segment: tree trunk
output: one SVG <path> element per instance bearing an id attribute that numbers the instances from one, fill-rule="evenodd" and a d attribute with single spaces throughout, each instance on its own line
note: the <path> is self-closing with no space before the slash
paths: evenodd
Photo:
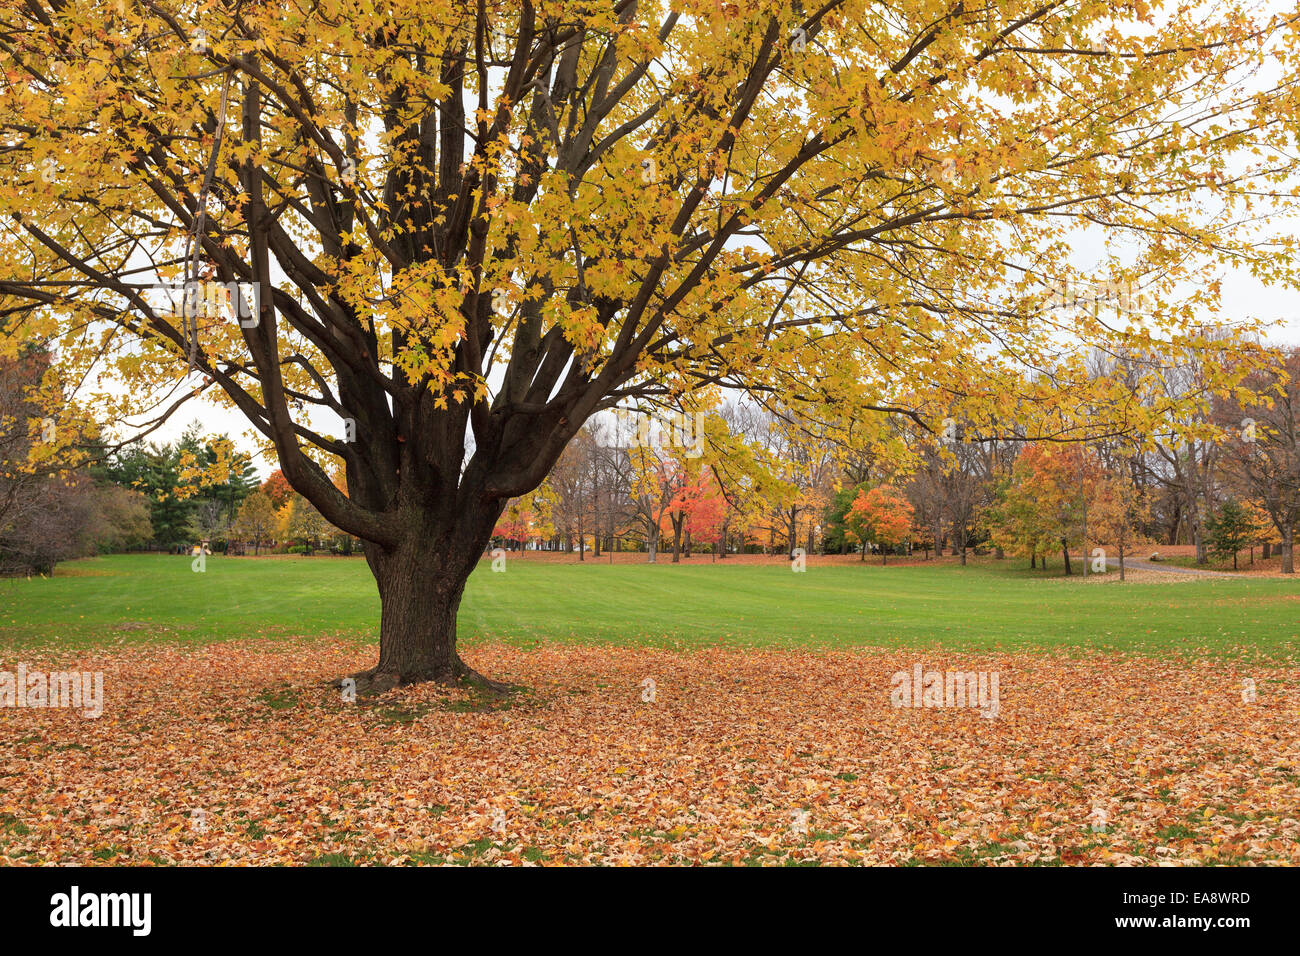
<path id="1" fill-rule="evenodd" d="M 1061 542 L 1063 558 L 1066 576 L 1070 576 L 1072 572 L 1071 564 L 1066 539 L 1062 538 Z"/>
<path id="2" fill-rule="evenodd" d="M 1191 535 L 1196 554 L 1196 564 L 1201 565 L 1207 563 L 1208 559 L 1206 544 L 1203 537 L 1198 509 L 1189 507 L 1188 514 Z"/>
<path id="3" fill-rule="evenodd" d="M 507 689 L 478 674 L 460 659 L 456 647 L 457 614 L 466 582 L 490 538 L 491 521 L 479 536 L 459 529 L 438 535 L 413 535 L 395 549 L 385 549 L 370 543 L 364 545 L 367 560 L 375 576 L 381 601 L 379 662 L 373 669 L 354 675 L 358 695 L 378 694 L 399 686 L 425 681 L 445 683 L 471 682 L 498 691 Z"/>
<path id="4" fill-rule="evenodd" d="M 673 529 L 673 540 L 672 563 L 680 563 L 682 536 L 682 530 L 684 522 L 685 513 L 673 513 L 670 517 Z"/>
<path id="5" fill-rule="evenodd" d="M 659 535 L 659 530 L 656 526 L 648 533 L 647 537 L 648 563 L 656 563 Z"/>
<path id="6" fill-rule="evenodd" d="M 1289 524 L 1284 529 L 1282 545 L 1282 560 L 1281 573 L 1290 574 L 1294 573 L 1293 552 L 1293 526 Z"/>

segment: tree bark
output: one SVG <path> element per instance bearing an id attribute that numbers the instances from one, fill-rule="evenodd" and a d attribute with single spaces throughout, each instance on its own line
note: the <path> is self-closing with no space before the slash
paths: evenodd
<path id="1" fill-rule="evenodd" d="M 355 675 L 357 695 L 368 696 L 417 682 L 433 681 L 445 684 L 471 683 L 500 693 L 509 687 L 486 679 L 462 661 L 457 651 L 457 615 L 465 584 L 490 538 L 490 521 L 483 533 L 475 535 L 461 527 L 438 535 L 409 534 L 397 547 L 389 549 L 367 542 L 363 548 L 377 583 L 381 601 L 379 661 L 374 668 Z"/>
<path id="2" fill-rule="evenodd" d="M 1066 576 L 1070 576 L 1072 572 L 1071 564 L 1066 539 L 1062 538 L 1061 541 L 1063 558 Z"/>
<path id="3" fill-rule="evenodd" d="M 1293 526 L 1289 524 L 1284 529 L 1282 545 L 1282 561 L 1281 572 L 1285 574 L 1290 574 L 1294 573 L 1293 553 Z"/>

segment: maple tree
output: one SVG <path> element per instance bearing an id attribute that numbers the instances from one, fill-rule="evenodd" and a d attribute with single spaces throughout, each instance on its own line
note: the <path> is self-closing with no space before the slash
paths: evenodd
<path id="1" fill-rule="evenodd" d="M 266 492 L 260 489 L 247 496 L 239 510 L 232 528 L 232 534 L 247 543 L 252 543 L 255 555 L 259 553 L 262 545 L 270 543 L 279 524 L 274 503 Z"/>
<path id="2" fill-rule="evenodd" d="M 673 563 L 679 563 L 684 533 L 689 543 L 691 536 L 699 540 L 710 540 L 721 532 L 727 505 L 714 473 L 709 469 L 696 468 L 693 475 L 689 469 L 685 482 L 670 502 L 667 518 L 673 534 Z"/>
<path id="3" fill-rule="evenodd" d="M 1245 513 L 1248 529 L 1247 544 L 1250 550 L 1250 563 L 1254 565 L 1254 550 L 1256 546 L 1269 542 L 1274 531 L 1274 524 L 1267 510 L 1258 503 L 1248 500 L 1240 503 Z"/>
<path id="4" fill-rule="evenodd" d="M 1059 546 L 1067 576 L 1072 573 L 1070 549 L 1085 544 L 1088 513 L 1096 498 L 1102 474 L 1095 454 L 1087 447 L 1040 442 L 1026 445 L 1012 468 L 1011 476 L 997 485 L 993 503 L 985 509 L 983 519 L 994 542 L 1012 553 L 1030 556 L 1042 555 L 1046 567 L 1046 553 Z"/>
<path id="5" fill-rule="evenodd" d="M 289 484 L 282 471 L 277 469 L 262 483 L 259 490 L 268 497 L 275 509 L 279 510 L 289 503 L 295 490 Z"/>
<path id="6" fill-rule="evenodd" d="M 1003 2 L 990 6 L 923 0 L 900 9 L 851 0 L 806 9 L 791 0 L 640 2 L 629 0 L 414 1 L 397 12 L 359 0 L 326 0 L 308 7 L 214 0 L 193 5 L 113 0 L 1 0 L 0 14 L 0 307 L 6 342 L 57 340 L 57 374 L 104 423 L 147 409 L 157 418 L 198 393 L 241 411 L 292 487 L 335 526 L 362 539 L 381 599 L 379 662 L 358 678 L 364 692 L 422 680 L 481 679 L 457 654 L 454 623 L 465 583 L 507 502 L 540 485 L 573 435 L 594 412 L 633 399 L 688 405 L 693 390 L 729 386 L 808 415 L 827 407 L 846 428 L 876 412 L 906 414 L 933 431 L 942 417 L 1022 422 L 1028 437 L 1081 438 L 1120 391 L 1060 345 L 1214 348 L 1194 320 L 1219 297 L 1209 271 L 1228 259 L 1283 281 L 1295 266 L 1291 240 L 1255 243 L 1247 227 L 1286 191 L 1296 114 L 1296 20 L 1231 0 L 1217 7 Z M 1141 323 L 1113 322 L 1103 308 L 1042 310 L 1055 293 L 1090 279 L 1070 258 L 1069 229 L 1092 224 L 1130 241 L 1128 258 L 1107 263 L 1106 286 L 1139 287 L 1153 300 Z M 329 458 L 346 464 L 346 493 L 329 480 Z M 1149 412 L 1115 404 L 1101 418 Z M 1231 364 L 1216 363 L 1209 374 L 1222 386 Z M 1286 78 L 1240 88 L 1241 76 Z"/>
<path id="7" fill-rule="evenodd" d="M 1128 474 L 1117 472 L 1102 475 L 1093 488 L 1087 516 L 1088 531 L 1096 541 L 1112 546 L 1117 550 L 1120 581 L 1126 580 L 1125 556 L 1132 548 L 1145 540 L 1141 529 L 1150 516 L 1149 504 L 1139 494 Z"/>
<path id="8" fill-rule="evenodd" d="M 307 553 L 311 554 L 317 545 L 324 539 L 332 535 L 335 530 L 308 499 L 295 493 L 284 507 L 280 509 L 278 516 L 278 525 L 283 539 L 301 541 Z"/>
<path id="9" fill-rule="evenodd" d="M 512 500 L 504 510 L 501 517 L 493 530 L 493 538 L 500 539 L 504 545 L 520 550 L 529 539 L 540 532 L 531 495 Z"/>
<path id="10" fill-rule="evenodd" d="M 682 462 L 668 449 L 656 443 L 636 446 L 630 450 L 631 471 L 630 500 L 635 523 L 644 531 L 649 563 L 656 563 L 661 533 L 665 525 L 671 523 L 669 518 L 674 502 L 685 488 L 689 480 L 689 475 Z"/>
<path id="11" fill-rule="evenodd" d="M 912 528 L 914 513 L 913 507 L 897 489 L 887 485 L 881 485 L 870 489 L 859 491 L 848 511 L 845 520 L 846 527 L 863 543 L 873 542 L 881 547 L 882 565 L 887 563 L 887 552 L 907 540 Z"/>

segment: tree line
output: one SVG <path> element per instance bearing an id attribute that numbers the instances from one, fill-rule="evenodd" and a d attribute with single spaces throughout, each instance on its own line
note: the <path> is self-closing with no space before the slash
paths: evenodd
<path id="1" fill-rule="evenodd" d="M 642 410 L 632 430 L 616 418 L 598 417 L 586 423 L 537 492 L 510 501 L 494 531 L 493 546 L 561 550 L 596 556 L 609 549 L 644 551 L 650 561 L 669 548 L 675 561 L 694 552 L 847 552 L 948 551 L 963 561 L 972 550 L 1019 555 L 1044 569 L 1055 554 L 1072 574 L 1071 553 L 1102 546 L 1114 559 L 1146 546 L 1192 545 L 1198 564 L 1260 546 L 1264 559 L 1279 550 L 1283 573 L 1294 572 L 1292 548 L 1300 501 L 1300 349 L 1275 349 L 1232 390 L 1216 391 L 1193 354 L 1185 364 L 1154 368 L 1139 355 L 1093 357 L 1092 374 L 1129 385 L 1135 402 L 1146 404 L 1152 425 L 1078 441 L 1028 440 L 1011 424 L 1004 434 L 985 435 L 950 417 L 932 428 L 906 419 L 892 419 L 883 432 L 856 446 L 831 437 L 837 430 L 787 414 L 781 407 L 731 403 L 689 413 Z M 1165 403 L 1180 406 L 1177 421 L 1159 417 Z M 683 442 L 683 430 L 699 442 Z"/>

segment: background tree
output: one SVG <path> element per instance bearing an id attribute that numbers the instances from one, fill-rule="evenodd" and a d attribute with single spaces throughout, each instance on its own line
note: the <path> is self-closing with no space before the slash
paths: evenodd
<path id="1" fill-rule="evenodd" d="M 686 486 L 689 479 L 686 469 L 672 452 L 658 443 L 650 443 L 632 448 L 629 453 L 632 464 L 631 495 L 630 501 L 634 518 L 644 532 L 648 555 L 647 562 L 656 564 L 661 531 L 667 521 L 674 501 Z"/>
<path id="2" fill-rule="evenodd" d="M 269 495 L 259 489 L 249 494 L 241 505 L 232 529 L 232 534 L 243 541 L 253 544 L 256 555 L 260 553 L 260 546 L 271 543 L 279 525 L 279 521 L 275 507 Z"/>
<path id="3" fill-rule="evenodd" d="M 279 519 L 283 539 L 301 542 L 309 556 L 323 539 L 330 537 L 336 531 L 305 496 L 295 494 L 280 512 Z"/>
<path id="4" fill-rule="evenodd" d="M 865 485 L 846 485 L 836 490 L 830 503 L 824 508 L 822 514 L 824 539 L 827 548 L 844 553 L 857 541 L 861 541 L 855 530 L 851 529 L 847 522 L 848 513 L 859 494 L 867 490 Z"/>
<path id="5" fill-rule="evenodd" d="M 236 453 L 228 436 L 220 435 L 207 439 L 201 438 L 195 428 L 183 437 L 180 446 L 181 481 L 193 487 L 191 494 L 197 525 L 203 537 L 215 543 L 225 541 L 242 502 L 260 483 L 249 455 Z"/>
<path id="6" fill-rule="evenodd" d="M 101 484 L 96 486 L 95 501 L 95 516 L 89 533 L 96 553 L 116 552 L 146 545 L 154 536 L 149 517 L 148 501 L 141 493 L 112 484 Z"/>
<path id="7" fill-rule="evenodd" d="M 1294 573 L 1294 538 L 1296 525 L 1300 522 L 1300 347 L 1283 352 L 1270 367 L 1253 369 L 1245 383 L 1250 389 L 1241 394 L 1256 396 L 1253 400 L 1226 403 L 1222 413 L 1226 420 L 1226 466 L 1230 481 L 1267 511 L 1282 541 L 1282 573 Z"/>
<path id="8" fill-rule="evenodd" d="M 705 466 L 688 469 L 688 477 L 685 484 L 670 503 L 668 517 L 673 533 L 673 563 L 678 563 L 684 540 L 686 552 L 689 558 L 692 541 L 714 541 L 721 530 L 727 506 L 713 471 Z"/>
<path id="9" fill-rule="evenodd" d="M 503 546 L 512 550 L 523 550 L 529 541 L 548 532 L 549 528 L 542 527 L 537 520 L 534 498 L 535 492 L 517 499 L 513 499 L 507 506 L 494 530 L 494 539 L 499 539 Z"/>
<path id="10" fill-rule="evenodd" d="M 150 522 L 156 546 L 170 550 L 191 545 L 199 531 L 197 516 L 198 506 L 197 489 L 183 478 L 182 447 L 178 444 L 165 444 L 134 445 L 111 456 L 94 472 L 105 480 L 139 492 L 148 500 Z"/>
<path id="11" fill-rule="evenodd" d="M 595 423 L 588 423 L 567 446 L 548 478 L 554 501 L 552 516 L 561 536 L 563 550 L 572 551 L 576 541 L 580 561 L 585 559 L 587 534 L 595 528 L 594 506 L 598 443 Z"/>
<path id="12" fill-rule="evenodd" d="M 879 545 L 881 549 L 882 565 L 887 563 L 887 553 L 907 540 L 913 523 L 914 509 L 901 492 L 891 486 L 881 485 L 866 491 L 860 491 L 849 510 L 845 523 L 864 544 L 869 541 Z"/>
<path id="13" fill-rule="evenodd" d="M 1028 556 L 1042 555 L 1045 568 L 1047 552 L 1059 547 L 1067 576 L 1072 573 L 1070 550 L 1085 543 L 1085 520 L 1101 479 L 1099 464 L 1092 450 L 1076 445 L 1033 443 L 1024 447 L 1013 468 L 1010 479 L 998 485 L 992 505 L 984 511 L 984 519 L 994 541 L 1009 551 Z"/>
<path id="14" fill-rule="evenodd" d="M 951 527 L 953 553 L 960 556 L 961 564 L 966 565 L 970 537 L 980 510 L 988 502 L 988 486 L 978 471 L 976 450 L 979 446 L 969 442 L 958 442 L 950 450 L 951 457 L 940 474 L 938 485 L 943 501 L 941 513 L 946 514 Z"/>
<path id="15" fill-rule="evenodd" d="M 1149 518 L 1149 507 L 1132 481 L 1131 474 L 1123 471 L 1112 471 L 1102 475 L 1092 489 L 1087 516 L 1089 534 L 1095 541 L 1114 548 L 1118 555 L 1120 581 L 1126 581 L 1125 557 L 1127 553 L 1145 539 L 1142 529 Z M 1084 561 L 1090 557 L 1085 554 Z"/>
<path id="16" fill-rule="evenodd" d="M 1250 549 L 1250 564 L 1254 565 L 1254 547 L 1270 542 L 1275 531 L 1273 522 L 1267 510 L 1256 503 L 1251 501 L 1242 501 L 1241 505 L 1246 515 L 1250 530 L 1248 545 Z"/>
<path id="17" fill-rule="evenodd" d="M 268 498 L 277 511 L 289 503 L 294 492 L 281 470 L 277 469 L 260 485 L 260 489 Z"/>
<path id="18" fill-rule="evenodd" d="M 1239 501 L 1229 498 L 1221 503 L 1218 509 L 1206 522 L 1207 540 L 1210 550 L 1219 555 L 1231 554 L 1234 570 L 1238 569 L 1237 557 L 1240 550 L 1250 546 L 1257 536 L 1258 532 L 1252 517 Z"/>

